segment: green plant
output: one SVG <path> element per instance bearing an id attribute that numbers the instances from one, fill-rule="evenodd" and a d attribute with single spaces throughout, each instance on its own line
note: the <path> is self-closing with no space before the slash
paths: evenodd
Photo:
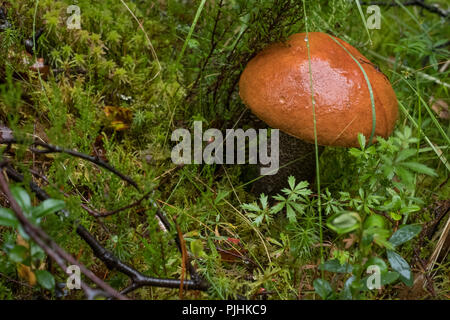
<path id="1" fill-rule="evenodd" d="M 374 266 L 378 268 L 376 277 L 379 277 L 379 286 L 377 289 L 392 283 L 399 279 L 408 286 L 412 286 L 413 282 L 413 277 L 411 269 L 408 263 L 400 254 L 395 251 L 396 247 L 410 240 L 421 231 L 420 225 L 405 225 L 393 233 L 390 229 L 385 227 L 385 220 L 381 217 L 376 215 L 367 217 L 362 226 L 359 222 L 353 222 L 357 227 L 353 231 L 356 236 L 354 241 L 359 244 L 358 251 L 354 253 L 352 258 L 347 261 L 340 261 L 336 259 L 329 260 L 319 266 L 320 270 L 327 271 L 333 273 L 344 274 L 344 278 L 345 283 L 340 292 L 336 292 L 328 281 L 324 279 L 315 279 L 314 284 L 316 292 L 324 299 L 359 299 L 364 297 L 366 292 L 375 288 L 370 282 L 370 276 L 365 276 L 370 268 Z M 336 231 L 345 234 L 349 232 L 348 226 L 341 227 L 337 224 L 333 225 L 333 219 L 330 223 Z M 373 244 L 377 244 L 382 249 L 384 249 L 384 254 L 373 248 Z M 342 213 L 342 219 L 347 219 L 348 213 Z M 390 265 L 393 271 L 390 271 L 386 263 L 386 258 Z M 354 219 L 354 212 L 349 220 Z M 385 259 L 381 258 L 380 255 L 385 255 Z M 389 240 L 386 239 L 390 236 Z"/>
<path id="2" fill-rule="evenodd" d="M 249 218 L 253 219 L 253 222 L 257 227 L 264 223 L 267 225 L 270 225 L 273 219 L 272 214 L 276 213 L 274 210 L 269 208 L 268 203 L 268 197 L 264 194 L 260 194 L 260 198 L 261 208 L 256 202 L 248 204 L 241 204 L 242 209 L 249 211 L 247 215 Z"/>
<path id="3" fill-rule="evenodd" d="M 320 270 L 350 274 L 338 296 L 326 279 L 317 279 L 314 283 L 316 291 L 323 299 L 332 299 L 336 298 L 347 299 L 357 299 L 363 297 L 361 293 L 368 290 L 366 283 L 368 277 L 363 277 L 367 267 L 373 264 L 378 266 L 381 270 L 381 285 L 387 285 L 399 279 L 410 287 L 413 282 L 412 273 L 409 265 L 396 250 L 400 245 L 410 240 L 422 230 L 419 224 L 406 224 L 410 213 L 420 210 L 422 202 L 414 196 L 415 190 L 415 183 L 418 174 L 436 176 L 435 171 L 423 164 L 413 161 L 412 157 L 417 156 L 417 149 L 411 148 L 417 141 L 409 127 L 405 127 L 403 131 L 397 131 L 395 135 L 386 140 L 380 138 L 377 145 L 366 147 L 364 135 L 359 135 L 360 149 L 353 148 L 348 151 L 356 159 L 355 178 L 358 188 L 353 188 L 356 192 L 353 196 L 349 193 L 341 193 L 339 200 L 331 200 L 329 192 L 325 197 L 324 202 L 327 207 L 327 212 L 336 212 L 327 219 L 327 226 L 339 235 L 352 235 L 346 241 L 357 246 L 352 252 L 347 250 L 347 261 L 329 260 L 320 266 Z M 393 271 L 389 271 L 386 264 L 380 257 L 385 255 Z M 404 220 L 395 231 L 396 225 L 400 220 Z"/>
<path id="4" fill-rule="evenodd" d="M 0 226 L 9 227 L 15 229 L 21 237 L 20 244 L 16 244 L 12 238 L 5 242 L 2 249 L 7 255 L 9 260 L 19 266 L 22 265 L 29 267 L 35 275 L 40 286 L 48 290 L 53 290 L 55 283 L 53 275 L 47 271 L 40 268 L 46 257 L 44 252 L 35 242 L 30 239 L 17 218 L 11 209 L 0 207 Z M 24 189 L 18 186 L 12 186 L 11 192 L 21 208 L 26 218 L 35 226 L 40 226 L 43 219 L 47 216 L 59 211 L 65 207 L 64 201 L 53 199 L 49 199 L 44 201 L 35 207 L 32 206 L 30 197 Z"/>
<path id="5" fill-rule="evenodd" d="M 308 188 L 309 183 L 305 181 L 296 183 L 294 176 L 290 176 L 288 179 L 289 188 L 285 188 L 281 190 L 284 195 L 279 194 L 272 197 L 274 204 L 269 207 L 267 195 L 261 194 L 260 196 L 261 208 L 255 203 L 242 205 L 243 209 L 250 211 L 247 216 L 253 219 L 253 223 L 257 226 L 264 226 L 272 234 L 276 234 L 276 236 L 271 237 L 269 241 L 280 249 L 274 252 L 274 257 L 280 257 L 282 252 L 289 253 L 298 258 L 306 259 L 311 256 L 313 251 L 312 247 L 319 239 L 318 235 L 319 231 L 318 218 L 316 215 L 317 201 L 309 197 L 313 192 Z M 285 210 L 287 219 L 287 224 L 283 224 L 277 223 L 278 227 L 275 230 L 268 227 L 274 222 L 275 214 Z M 277 235 L 281 227 L 281 234 Z M 278 221 L 282 218 L 278 216 Z"/>
<path id="6" fill-rule="evenodd" d="M 285 195 L 277 195 L 272 198 L 280 202 L 271 209 L 272 213 L 277 213 L 284 209 L 286 210 L 287 217 L 290 223 L 294 223 L 297 222 L 297 214 L 304 214 L 307 206 L 309 202 L 308 196 L 313 192 L 307 188 L 309 184 L 305 180 L 297 184 L 296 185 L 294 176 L 290 176 L 288 179 L 289 188 L 285 188 L 281 190 Z"/>

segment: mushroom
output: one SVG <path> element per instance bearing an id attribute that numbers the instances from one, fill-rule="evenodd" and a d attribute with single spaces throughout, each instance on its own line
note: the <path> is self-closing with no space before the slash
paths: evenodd
<path id="1" fill-rule="evenodd" d="M 315 143 L 314 123 L 310 83 L 312 83 L 314 93 L 317 139 L 318 144 L 324 146 L 338 146 L 347 147 L 358 146 L 358 132 L 363 134 L 368 138 L 373 135 L 372 143 L 376 141 L 376 136 L 388 137 L 392 133 L 398 114 L 397 99 L 389 81 L 384 74 L 355 48 L 341 39 L 319 32 L 293 34 L 286 42 L 271 45 L 251 59 L 241 75 L 239 83 L 240 97 L 256 116 L 270 126 L 307 143 Z M 280 149 L 280 166 L 289 161 L 282 159 L 283 151 Z M 368 81 L 374 94 L 371 98 Z M 308 42 L 309 46 L 310 62 L 308 58 Z M 372 97 L 375 105 L 374 111 L 372 105 Z"/>

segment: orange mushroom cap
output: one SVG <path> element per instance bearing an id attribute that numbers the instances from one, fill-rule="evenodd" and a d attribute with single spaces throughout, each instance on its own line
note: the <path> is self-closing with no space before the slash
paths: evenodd
<path id="1" fill-rule="evenodd" d="M 241 98 L 254 114 L 271 126 L 305 141 L 314 143 L 314 128 L 307 41 L 310 47 L 312 84 L 314 93 L 317 136 L 318 144 L 329 146 L 358 146 L 357 134 L 362 132 L 368 139 L 371 135 L 373 126 L 372 104 L 367 82 L 362 71 L 351 55 L 357 60 L 366 73 L 372 89 L 375 106 L 376 122 L 374 136 L 388 137 L 392 133 L 398 114 L 398 106 L 396 96 L 386 76 L 354 47 L 342 40 L 319 32 L 308 32 L 308 39 L 305 33 L 294 34 L 284 43 L 273 44 L 251 59 L 241 75 L 239 86 Z M 340 45 L 335 40 L 339 41 Z"/>

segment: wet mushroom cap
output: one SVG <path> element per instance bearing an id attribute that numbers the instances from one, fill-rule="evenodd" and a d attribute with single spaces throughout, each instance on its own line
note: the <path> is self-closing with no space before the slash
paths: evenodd
<path id="1" fill-rule="evenodd" d="M 362 132 L 368 139 L 372 131 L 372 106 L 367 82 L 361 69 L 348 52 L 357 60 L 365 71 L 372 87 L 375 105 L 376 123 L 374 136 L 388 137 L 392 133 L 398 114 L 397 99 L 389 81 L 383 73 L 356 49 L 344 41 L 334 37 L 346 50 L 337 43 L 328 34 L 310 31 L 308 39 L 310 47 L 312 81 L 314 93 L 318 144 L 328 146 L 358 146 L 357 135 Z M 272 127 L 308 142 L 314 143 L 314 129 L 306 32 L 292 35 L 286 42 L 271 45 L 250 60 L 241 76 L 239 84 L 240 96 L 253 113 Z"/>

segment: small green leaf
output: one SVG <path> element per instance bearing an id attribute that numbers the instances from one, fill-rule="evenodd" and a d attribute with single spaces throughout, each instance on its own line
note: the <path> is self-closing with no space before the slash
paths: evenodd
<path id="1" fill-rule="evenodd" d="M 418 173 L 427 174 L 425 175 L 434 176 L 438 176 L 436 172 L 432 169 L 422 164 L 414 162 L 403 162 L 399 164 L 410 169 Z"/>
<path id="2" fill-rule="evenodd" d="M 352 282 L 355 280 L 355 276 L 352 276 L 345 282 L 343 290 L 340 292 L 339 299 L 342 300 L 350 300 L 352 299 L 351 286 Z"/>
<path id="3" fill-rule="evenodd" d="M 275 196 L 273 196 L 273 200 L 274 199 L 278 201 L 285 202 L 286 200 L 287 199 L 283 196 L 278 194 Z"/>
<path id="4" fill-rule="evenodd" d="M 203 256 L 204 254 L 204 250 L 202 241 L 200 239 L 196 239 L 190 243 L 191 252 L 192 252 L 194 256 L 199 257 Z"/>
<path id="5" fill-rule="evenodd" d="M 19 223 L 12 210 L 5 208 L 0 208 L 0 226 L 13 227 L 17 227 Z"/>
<path id="6" fill-rule="evenodd" d="M 310 184 L 306 181 L 303 181 L 299 182 L 295 188 L 296 191 L 305 191 L 302 189 L 306 189 L 309 185 Z"/>
<path id="7" fill-rule="evenodd" d="M 18 227 L 19 234 L 27 241 L 31 239 L 30 238 L 28 234 L 27 234 L 22 226 L 22 225 L 19 224 Z"/>
<path id="8" fill-rule="evenodd" d="M 250 203 L 248 204 L 242 204 L 241 207 L 245 210 L 256 212 L 257 212 L 261 211 L 260 207 L 255 203 Z"/>
<path id="9" fill-rule="evenodd" d="M 316 292 L 321 298 L 325 300 L 330 297 L 333 292 L 333 290 L 329 282 L 323 279 L 319 279 L 321 278 L 314 280 L 313 284 Z"/>
<path id="10" fill-rule="evenodd" d="M 266 209 L 268 206 L 268 196 L 266 196 L 263 192 L 260 196 L 260 201 L 263 209 Z"/>
<path id="11" fill-rule="evenodd" d="M 191 40 L 190 38 L 187 42 L 188 47 L 192 49 L 193 48 L 198 48 L 199 46 L 199 42 L 196 40 L 191 38 Z"/>
<path id="12" fill-rule="evenodd" d="M 378 266 L 380 268 L 380 272 L 383 273 L 383 272 L 387 272 L 388 268 L 387 265 L 384 260 L 378 257 L 370 257 L 366 263 L 365 262 L 364 268 L 367 270 L 368 267 L 374 265 Z"/>
<path id="13" fill-rule="evenodd" d="M 396 162 L 401 162 L 417 154 L 417 150 L 413 149 L 405 149 L 401 151 L 397 154 Z"/>
<path id="14" fill-rule="evenodd" d="M 45 270 L 36 270 L 35 273 L 38 283 L 44 288 L 48 290 L 52 290 L 54 288 L 55 284 L 55 280 L 52 274 Z"/>
<path id="15" fill-rule="evenodd" d="M 327 261 L 326 262 L 320 265 L 319 266 L 319 270 L 323 270 L 331 272 L 340 273 L 351 273 L 353 268 L 351 264 L 346 263 L 342 264 L 337 260 L 339 259 L 335 259 Z"/>
<path id="16" fill-rule="evenodd" d="M 396 221 L 400 221 L 402 219 L 402 215 L 394 212 L 390 212 L 390 214 L 391 218 L 395 220 Z"/>
<path id="17" fill-rule="evenodd" d="M 360 150 L 356 148 L 351 148 L 349 151 L 350 155 L 356 158 L 358 158 L 364 153 Z"/>
<path id="18" fill-rule="evenodd" d="M 260 226 L 263 221 L 264 217 L 264 215 L 259 215 L 258 217 L 257 215 L 253 222 L 256 226 Z"/>
<path id="19" fill-rule="evenodd" d="M 384 228 L 386 225 L 386 220 L 383 216 L 375 214 L 370 216 L 369 216 L 365 219 L 364 224 L 364 228 L 367 229 L 371 228 L 372 227 Z"/>
<path id="20" fill-rule="evenodd" d="M 402 244 L 410 240 L 415 237 L 415 236 L 421 232 L 422 228 L 421 226 L 416 224 L 417 225 L 407 225 L 397 230 L 392 236 L 389 240 L 389 241 L 392 245 L 397 246 Z"/>
<path id="21" fill-rule="evenodd" d="M 412 286 L 413 284 L 413 276 L 409 265 L 406 260 L 405 260 L 399 255 L 395 252 L 390 250 L 387 250 L 387 255 L 389 262 L 394 270 L 397 271 L 400 275 L 400 279 L 408 286 Z"/>
<path id="22" fill-rule="evenodd" d="M 401 208 L 400 213 L 404 214 L 405 213 L 417 212 L 418 211 L 421 209 L 419 206 L 415 205 L 410 205 L 412 206 L 409 206 Z"/>
<path id="23" fill-rule="evenodd" d="M 359 133 L 357 137 L 358 139 L 359 144 L 361 149 L 364 150 L 366 144 L 366 140 L 365 136 L 361 133 Z"/>
<path id="24" fill-rule="evenodd" d="M 414 175 L 408 170 L 400 166 L 398 166 L 394 168 L 394 169 L 396 173 L 400 178 L 402 182 L 403 183 L 407 185 L 412 185 L 414 182 Z"/>
<path id="25" fill-rule="evenodd" d="M 214 201 L 214 203 L 217 205 L 218 204 L 229 195 L 229 191 L 219 190 L 221 191 L 218 191 L 217 195 Z"/>
<path id="26" fill-rule="evenodd" d="M 301 204 L 295 202 L 291 202 L 290 204 L 298 213 L 303 214 L 305 210 L 305 206 Z"/>
<path id="27" fill-rule="evenodd" d="M 288 179 L 288 183 L 291 189 L 293 190 L 295 187 L 295 177 L 293 176 L 289 176 Z"/>
<path id="28" fill-rule="evenodd" d="M 388 179 L 392 179 L 394 172 L 394 168 L 392 166 L 388 165 L 384 165 L 383 168 L 383 172 L 386 178 L 387 177 Z"/>
<path id="29" fill-rule="evenodd" d="M 14 198 L 18 203 L 21 208 L 26 212 L 24 213 L 28 212 L 31 207 L 31 200 L 27 192 L 23 188 L 16 186 L 11 187 L 11 192 Z"/>
<path id="30" fill-rule="evenodd" d="M 394 250 L 395 247 L 387 240 L 387 234 L 386 236 L 374 235 L 374 242 L 380 246 L 385 248 L 389 250 Z"/>
<path id="31" fill-rule="evenodd" d="M 285 203 L 284 202 L 280 202 L 274 206 L 270 209 L 270 212 L 275 214 L 276 213 L 280 212 L 284 207 Z"/>
<path id="32" fill-rule="evenodd" d="M 382 272 L 381 275 L 381 285 L 387 285 L 392 283 L 396 281 L 399 277 L 400 276 L 398 272 L 386 271 L 388 272 Z"/>
<path id="33" fill-rule="evenodd" d="M 41 218 L 53 213 L 59 211 L 65 207 L 65 202 L 61 200 L 52 199 L 48 199 L 44 201 L 38 206 L 33 208 L 32 210 L 32 214 L 34 218 Z"/>
<path id="34" fill-rule="evenodd" d="M 20 263 L 24 261 L 26 259 L 28 250 L 23 246 L 19 245 L 15 245 L 11 250 L 9 253 L 9 257 L 11 261 L 18 263 Z"/>
<path id="35" fill-rule="evenodd" d="M 290 204 L 286 204 L 286 209 L 287 215 L 289 222 L 293 223 L 297 221 L 296 216 L 296 214 L 294 210 Z"/>
<path id="36" fill-rule="evenodd" d="M 396 281 L 399 277 L 399 273 L 397 272 L 388 271 L 386 272 L 381 272 L 380 277 L 380 285 L 383 286 L 390 284 Z M 369 276 L 366 276 L 361 279 L 362 286 L 361 290 L 365 291 L 372 290 L 368 288 L 367 283 Z"/>
<path id="37" fill-rule="evenodd" d="M 357 212 L 344 211 L 346 212 L 339 213 L 332 216 L 327 220 L 327 226 L 339 234 L 347 233 L 355 230 L 359 228 L 361 220 Z"/>
<path id="38" fill-rule="evenodd" d="M 30 252 L 32 257 L 36 259 L 43 260 L 45 257 L 45 253 L 42 248 L 33 242 L 30 242 Z"/>

